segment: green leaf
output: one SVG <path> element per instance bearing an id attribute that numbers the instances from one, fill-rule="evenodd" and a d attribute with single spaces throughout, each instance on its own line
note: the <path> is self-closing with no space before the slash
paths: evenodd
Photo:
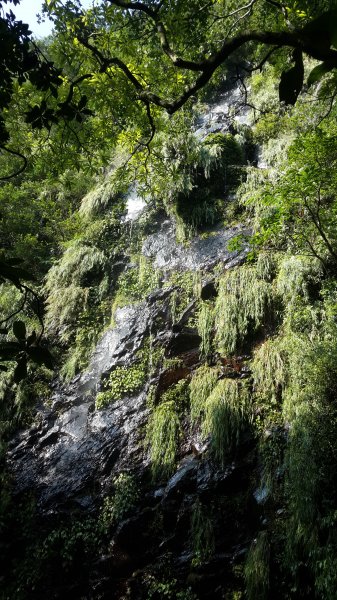
<path id="1" fill-rule="evenodd" d="M 304 79 L 304 70 L 302 54 L 300 50 L 296 49 L 293 53 L 293 59 L 295 62 L 294 66 L 281 74 L 281 78 L 279 86 L 279 99 L 289 105 L 294 105 L 302 88 Z"/>
<path id="2" fill-rule="evenodd" d="M 333 9 L 322 14 L 308 23 L 302 30 L 302 34 L 304 33 L 306 37 L 310 37 L 310 41 L 322 50 L 328 50 L 331 45 L 337 46 L 337 11 Z"/>
<path id="3" fill-rule="evenodd" d="M 20 287 L 20 280 L 32 280 L 34 279 L 33 275 L 24 269 L 20 267 L 13 266 L 6 262 L 0 261 L 0 277 L 8 280 L 18 287 Z"/>
<path id="4" fill-rule="evenodd" d="M 26 327 L 24 322 L 20 320 L 21 321 L 15 321 L 13 324 L 13 332 L 15 336 L 19 341 L 24 340 L 25 340 L 26 336 Z"/>
<path id="5" fill-rule="evenodd" d="M 20 383 L 23 379 L 27 377 L 27 361 L 26 357 L 22 357 L 18 362 L 15 368 L 14 373 L 14 382 L 16 383 Z"/>
<path id="6" fill-rule="evenodd" d="M 30 358 L 36 363 L 40 365 L 45 365 L 48 369 L 53 370 L 54 367 L 53 360 L 51 353 L 45 348 L 39 346 L 35 346 L 27 349 L 27 353 Z"/>
<path id="7" fill-rule="evenodd" d="M 321 79 L 326 73 L 330 72 L 333 68 L 337 66 L 337 65 L 333 65 L 331 61 L 324 61 L 315 67 L 310 73 L 308 78 L 307 83 L 309 87 Z"/>
<path id="8" fill-rule="evenodd" d="M 26 342 L 27 346 L 29 346 L 35 342 L 37 337 L 36 333 L 34 330 L 27 338 Z"/>

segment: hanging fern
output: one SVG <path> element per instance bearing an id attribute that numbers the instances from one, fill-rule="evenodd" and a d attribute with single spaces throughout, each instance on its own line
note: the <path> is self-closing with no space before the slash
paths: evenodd
<path id="1" fill-rule="evenodd" d="M 282 339 L 277 338 L 268 340 L 264 343 L 255 351 L 253 360 L 251 364 L 252 373 L 254 384 L 254 390 L 258 398 L 274 404 L 277 400 L 280 392 L 284 389 L 286 382 L 286 355 L 282 347 Z"/>
<path id="2" fill-rule="evenodd" d="M 247 334 L 250 328 L 256 330 L 261 324 L 271 301 L 272 293 L 272 288 L 271 284 L 258 277 L 255 266 L 245 265 L 229 271 L 219 280 L 219 293 L 216 301 L 215 310 L 216 340 L 218 348 L 221 353 L 234 353 L 238 348 L 240 344 Z"/>
<path id="3" fill-rule="evenodd" d="M 211 445 L 216 459 L 222 464 L 224 464 L 228 456 L 238 445 L 241 439 L 242 434 L 251 422 L 251 414 L 247 387 L 237 380 L 231 379 L 224 379 L 219 381 L 206 401 L 205 410 L 205 418 L 203 424 L 203 431 L 204 435 L 211 435 Z"/>
<path id="4" fill-rule="evenodd" d="M 274 277 L 277 265 L 277 258 L 274 253 L 268 252 L 263 252 L 261 251 L 258 256 L 256 263 L 256 273 L 257 277 L 266 281 L 271 281 Z"/>
<path id="5" fill-rule="evenodd" d="M 212 337 L 214 322 L 214 315 L 213 308 L 211 304 L 203 301 L 198 316 L 198 332 L 201 338 L 200 351 L 200 355 L 206 359 L 210 356 L 212 348 Z"/>
<path id="6" fill-rule="evenodd" d="M 78 323 L 83 311 L 87 309 L 90 296 L 90 289 L 92 288 L 95 299 L 99 300 L 106 292 L 106 283 L 103 276 L 106 260 L 104 253 L 94 246 L 87 245 L 77 242 L 67 249 L 60 261 L 53 266 L 48 273 L 45 288 L 48 295 L 47 302 L 46 325 L 51 331 L 59 333 L 62 341 L 67 341 L 75 334 L 74 329 Z"/>
<path id="7" fill-rule="evenodd" d="M 216 385 L 219 375 L 219 368 L 212 368 L 204 365 L 197 369 L 194 373 L 190 383 L 191 422 L 196 422 L 204 412 L 207 399 Z"/>
<path id="8" fill-rule="evenodd" d="M 270 544 L 268 538 L 268 534 L 266 531 L 262 531 L 254 541 L 249 551 L 245 566 L 244 573 L 246 585 L 246 590 L 247 600 L 263 600 L 267 598 L 270 584 Z"/>
<path id="9" fill-rule="evenodd" d="M 309 294 L 310 286 L 319 282 L 323 274 L 322 264 L 316 259 L 312 257 L 298 256 L 292 256 L 286 256 L 281 263 L 276 282 L 278 292 L 282 297 L 286 303 L 293 303 L 299 296 L 309 301 Z"/>
<path id="10" fill-rule="evenodd" d="M 170 476 L 174 471 L 178 446 L 178 441 L 180 430 L 180 422 L 176 410 L 175 402 L 171 400 L 159 405 L 154 411 L 149 421 L 147 429 L 147 443 L 150 448 L 151 463 L 153 479 L 166 478 Z"/>

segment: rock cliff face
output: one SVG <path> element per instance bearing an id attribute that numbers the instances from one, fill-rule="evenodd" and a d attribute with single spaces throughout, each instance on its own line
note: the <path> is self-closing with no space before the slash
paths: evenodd
<path id="1" fill-rule="evenodd" d="M 217 226 L 205 236 L 196 236 L 186 245 L 176 243 L 173 221 L 165 219 L 158 222 L 157 230 L 143 241 L 142 253 L 161 274 L 161 285 L 140 302 L 116 309 L 113 326 L 106 330 L 96 347 L 87 370 L 66 385 L 55 380 L 50 404 L 40 408 L 34 426 L 18 434 L 9 444 L 8 467 L 12 477 L 14 497 L 18 500 L 33 496 L 39 528 L 45 532 L 56 531 L 66 523 L 69 537 L 76 538 L 71 550 L 80 557 L 64 569 L 61 582 L 62 563 L 49 570 L 39 583 L 26 590 L 26 598 L 128 598 L 136 600 L 143 598 L 232 598 L 235 591 L 241 589 L 242 561 L 259 523 L 259 507 L 254 493 L 258 476 L 253 437 L 246 431 L 237 450 L 221 466 L 210 451 L 209 438 L 203 434 L 198 424 L 191 425 L 184 410 L 181 414 L 174 469 L 154 479 L 151 470 L 151 443 L 146 433 L 151 413 L 161 397 L 181 381 L 189 382 L 193 373 L 203 362 L 200 356 L 200 335 L 196 327 L 198 298 L 209 299 L 217 294 L 213 268 L 229 269 L 243 262 L 245 253 L 229 252 L 227 244 L 243 227 L 228 228 Z M 136 364 L 142 351 L 142 367 L 147 372 L 137 390 L 127 391 L 109 404 L 97 409 L 97 394 L 104 389 L 110 375 Z M 179 314 L 175 316 L 172 306 L 183 290 L 169 278 L 176 272 L 200 273 L 199 289 Z M 228 102 L 226 97 L 201 122 L 198 133 L 223 130 L 227 121 Z M 119 497 L 119 483 L 125 474 L 132 482 L 130 499 L 127 485 L 124 491 L 125 506 L 118 516 L 108 519 L 116 508 L 109 506 L 106 499 Z M 100 527 L 101 538 L 91 545 L 91 529 L 87 536 L 74 533 L 73 521 Z M 129 203 L 130 219 L 139 217 L 139 201 L 134 193 Z M 243 379 L 245 374 L 238 365 L 233 366 L 231 376 Z M 56 556 L 52 540 L 51 557 Z M 137 205 L 133 212 L 132 201 Z"/>

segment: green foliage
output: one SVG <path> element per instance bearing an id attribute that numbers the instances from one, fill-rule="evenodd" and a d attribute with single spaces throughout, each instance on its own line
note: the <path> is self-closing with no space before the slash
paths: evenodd
<path id="1" fill-rule="evenodd" d="M 125 205 L 125 195 L 121 194 L 121 184 L 120 180 L 118 185 L 114 177 L 112 176 L 104 179 L 102 183 L 95 188 L 89 191 L 82 199 L 79 213 L 87 218 L 106 213 L 107 209 L 111 208 L 114 204 L 121 203 L 121 207 Z"/>
<path id="2" fill-rule="evenodd" d="M 274 253 L 260 251 L 257 258 L 256 265 L 256 273 L 257 277 L 265 281 L 269 282 L 273 280 L 276 272 L 277 266 L 277 255 Z"/>
<path id="3" fill-rule="evenodd" d="M 219 148 L 219 166 L 210 174 L 210 178 L 212 178 L 212 187 L 211 192 L 222 195 L 222 194 L 227 192 L 237 185 L 240 180 L 241 172 L 240 168 L 244 163 L 244 152 L 237 138 L 230 134 L 214 133 L 216 134 L 209 134 L 205 141 L 206 145 L 214 146 Z"/>
<path id="4" fill-rule="evenodd" d="M 128 473 L 122 473 L 113 479 L 114 490 L 114 494 L 105 498 L 104 500 L 99 519 L 99 524 L 103 532 L 108 532 L 111 526 L 116 524 L 122 520 L 134 507 L 137 503 L 139 499 L 139 490 L 134 477 Z"/>
<path id="5" fill-rule="evenodd" d="M 77 520 L 72 524 L 67 527 L 62 527 L 51 532 L 43 541 L 36 558 L 40 561 L 50 561 L 57 557 L 61 557 L 66 565 L 77 559 L 79 553 L 83 555 L 91 553 L 97 547 L 99 540 L 95 520 L 90 518 L 85 521 Z"/>
<path id="6" fill-rule="evenodd" d="M 270 545 L 268 537 L 268 532 L 262 531 L 254 541 L 250 549 L 246 562 L 244 571 L 246 586 L 247 600 L 262 600 L 268 598 L 270 583 Z"/>
<path id="7" fill-rule="evenodd" d="M 240 381 L 233 379 L 222 379 L 216 385 L 206 401 L 205 408 L 205 418 L 203 424 L 203 434 L 211 436 L 211 446 L 215 457 L 223 466 L 228 457 L 237 447 L 242 438 L 242 435 L 247 429 L 251 423 L 252 418 L 247 387 Z"/>
<path id="8" fill-rule="evenodd" d="M 214 552 L 214 527 L 211 519 L 209 515 L 209 507 L 204 507 L 201 503 L 199 499 L 197 499 L 192 508 L 191 525 L 191 540 L 194 557 L 192 560 L 192 566 L 199 566 L 211 559 Z"/>
<path id="9" fill-rule="evenodd" d="M 174 400 L 170 400 L 159 405 L 152 413 L 147 428 L 147 443 L 150 449 L 151 464 L 153 479 L 166 478 L 173 474 L 176 462 L 176 457 L 180 432 L 180 422 L 177 413 L 176 405 Z"/>
<path id="10" fill-rule="evenodd" d="M 134 394 L 145 384 L 147 373 L 146 365 L 142 364 L 135 364 L 128 367 L 124 366 L 116 367 L 111 373 L 105 385 L 105 391 L 99 392 L 96 397 L 95 406 L 96 410 L 104 408 L 114 401 L 120 400 L 125 396 Z"/>
<path id="11" fill-rule="evenodd" d="M 270 405 L 275 404 L 281 400 L 283 390 L 286 384 L 286 375 L 287 371 L 286 358 L 286 354 L 282 346 L 282 339 L 268 339 L 255 351 L 253 360 L 251 364 L 252 374 L 254 385 L 254 390 L 257 396 L 258 401 L 266 402 Z"/>
<path id="12" fill-rule="evenodd" d="M 323 275 L 322 266 L 318 260 L 304 256 L 287 256 L 281 261 L 276 282 L 278 292 L 282 297 L 285 303 L 293 303 L 298 297 L 302 297 L 308 301 L 311 289 L 319 283 Z"/>
<path id="13" fill-rule="evenodd" d="M 256 350 L 252 365 L 256 402 L 264 409 L 268 428 L 260 441 L 260 457 L 262 465 L 262 480 L 272 497 L 280 499 L 283 492 L 287 508 L 287 515 L 284 523 L 285 551 L 281 549 L 283 565 L 289 575 L 293 592 L 297 593 L 303 588 L 302 571 L 304 561 L 315 585 L 319 587 L 322 597 L 333 598 L 335 592 L 334 559 L 336 547 L 332 531 L 334 519 L 335 493 L 337 482 L 335 475 L 336 463 L 335 429 L 337 416 L 333 400 L 335 396 L 336 350 L 335 346 L 336 326 L 335 320 L 336 308 L 335 281 L 323 282 L 319 310 L 315 308 L 316 314 L 315 327 L 312 326 L 312 318 L 302 317 L 300 330 L 297 317 L 289 321 L 287 310 L 282 332 L 278 338 L 268 340 Z M 249 556 L 246 569 L 247 593 L 253 598 L 259 593 L 268 595 L 266 571 L 259 563 L 261 551 L 257 549 L 257 565 L 255 569 L 255 550 L 253 546 L 253 559 Z M 310 315 L 310 294 L 306 292 L 306 277 L 310 281 L 313 272 L 309 269 L 305 276 L 298 279 L 296 273 L 286 288 L 285 299 L 290 289 L 293 316 L 304 308 Z M 283 419 L 288 425 L 287 444 L 279 409 L 273 412 L 271 403 L 276 400 L 283 411 Z M 285 469 L 285 486 L 276 482 Z M 263 574 L 263 581 L 255 580 L 259 572 Z M 313 593 L 309 583 L 308 594 Z M 321 541 L 328 539 L 328 543 Z"/>
<path id="14" fill-rule="evenodd" d="M 336 202 L 334 168 L 336 157 L 336 132 L 335 123 L 331 121 L 322 124 L 313 131 L 307 131 L 298 136 L 288 149 L 286 163 L 282 166 L 278 163 L 278 173 L 266 180 L 265 185 L 253 199 L 257 212 L 256 231 L 253 242 L 260 246 L 266 246 L 271 240 L 274 247 L 291 249 L 292 253 L 308 255 L 317 259 L 325 267 L 331 262 L 335 262 L 337 257 L 335 227 Z"/>
<path id="15" fill-rule="evenodd" d="M 196 370 L 193 374 L 193 376 L 190 382 L 191 422 L 193 423 L 197 421 L 204 415 L 206 402 L 214 388 L 218 380 L 219 374 L 219 369 L 210 367 L 206 365 L 203 365 Z"/>
<path id="16" fill-rule="evenodd" d="M 16 320 L 12 322 L 12 328 L 15 340 L 6 341 L 0 342 L 0 361 L 12 364 L 16 360 L 16 365 L 13 374 L 13 383 L 19 383 L 28 376 L 28 363 L 31 361 L 39 365 L 43 365 L 52 371 L 54 365 L 52 356 L 48 349 L 40 345 L 40 340 L 34 331 L 28 336 L 24 321 Z M 2 365 L 0 371 L 6 371 L 9 367 Z M 5 329 L 2 334 L 7 336 L 9 330 Z"/>
<path id="17" fill-rule="evenodd" d="M 0 141 L 12 136 L 8 150 L 1 145 L 0 170 L 6 177 L 21 168 L 23 159 L 9 150 L 16 147 L 31 158 L 26 171 L 1 186 L 0 240 L 6 252 L 1 258 L 0 278 L 10 281 L 15 294 L 1 287 L 1 320 L 20 307 L 19 282 L 28 280 L 26 266 L 30 264 L 38 287 L 53 261 L 47 277 L 47 327 L 62 344 L 63 374 L 68 379 L 84 368 L 97 337 L 110 318 L 110 308 L 140 301 L 161 283 L 161 276 L 144 257 L 137 256 L 116 282 L 111 281 L 111 264 L 131 250 L 138 253 L 143 229 L 134 224 L 124 229 L 120 223 L 130 182 L 138 180 L 140 193 L 177 218 L 177 237 L 184 238 L 223 219 L 228 198 L 243 177 L 242 137 L 215 133 L 201 143 L 190 131 L 199 107 L 166 117 L 157 107 L 141 100 L 153 91 L 164 98 L 175 99 L 195 82 L 195 72 L 175 67 L 160 46 L 152 18 L 102 1 L 80 14 L 73 3 L 53 1 L 48 4 L 55 17 L 55 33 L 44 47 L 45 59 L 28 44 L 27 29 L 3 14 L 0 19 L 6 43 L 0 48 L 4 70 L 0 122 Z M 336 286 L 333 277 L 337 254 L 336 217 L 336 77 L 331 63 L 304 64 L 314 96 L 298 99 L 295 109 L 278 108 L 278 83 L 281 72 L 281 98 L 292 101 L 298 96 L 303 67 L 300 54 L 293 55 L 296 74 L 288 52 L 278 47 L 269 57 L 269 66 L 251 76 L 255 109 L 254 141 L 263 143 L 264 169 L 244 168 L 247 179 L 238 192 L 254 231 L 250 256 L 258 255 L 256 263 L 237 268 L 221 276 L 213 319 L 211 305 L 203 302 L 198 317 L 202 357 L 208 359 L 213 349 L 225 354 L 249 351 L 254 334 L 271 335 L 253 352 L 252 385 L 256 427 L 264 436 L 259 445 L 263 484 L 282 495 L 285 553 L 277 536 L 270 539 L 276 547 L 275 572 L 280 568 L 286 596 L 301 595 L 301 574 L 305 568 L 313 581 L 307 595 L 334 600 L 336 593 L 336 408 Z M 314 39 L 314 54 L 333 52 L 336 19 L 314 20 L 333 6 L 326 0 L 290 0 L 281 12 L 273 2 L 253 2 L 247 14 L 246 1 L 210 2 L 201 9 L 199 0 L 187 2 L 154 3 L 178 57 L 201 61 L 216 52 L 225 29 L 239 35 L 253 30 L 288 31 L 292 37 L 303 26 L 307 43 Z M 37 564 L 57 564 L 58 572 L 86 556 L 97 557 L 100 535 L 127 515 L 140 495 L 130 475 L 124 474 L 114 481 L 115 494 L 104 502 L 100 519 L 73 522 L 36 541 L 25 579 L 14 571 L 12 590 L 24 591 L 27 581 L 32 597 L 44 593 L 34 588 Z M 50 374 L 34 340 L 28 343 L 29 333 L 38 327 L 31 301 L 20 316 L 9 319 L 3 352 L 21 361 L 18 372 L 12 359 L 7 373 L 1 373 L 1 444 L 17 425 L 30 423 L 37 399 L 46 399 L 50 390 Z M 191 423 L 202 421 L 203 434 L 211 436 L 212 451 L 222 465 L 239 444 L 252 421 L 248 390 L 243 380 L 219 380 L 220 368 L 203 366 L 194 373 L 190 385 Z M 188 383 L 182 380 L 166 391 L 155 408 L 156 394 L 149 392 L 148 407 L 152 410 L 147 431 L 154 479 L 169 477 L 174 472 L 181 429 L 189 404 Z M 150 344 L 145 354 L 129 367 L 116 367 L 96 401 L 97 408 L 138 391 L 163 358 Z M 269 572 L 269 540 L 264 531 L 250 550 L 246 566 L 247 598 L 263 598 L 274 593 Z M 191 301 L 199 298 L 201 274 L 173 273 L 166 285 L 177 286 L 171 297 L 172 322 L 176 322 Z M 213 532 L 206 506 L 195 503 L 191 535 L 197 565 L 212 556 Z M 192 591 L 179 589 L 173 577 L 155 578 L 148 597 L 194 598 Z M 238 57 L 253 65 L 266 57 L 266 47 L 253 41 Z M 135 89 L 125 71 L 109 61 L 109 56 L 119 57 L 146 90 Z M 273 532 L 275 520 L 268 504 L 268 527 Z M 216 77 L 221 81 L 225 71 L 219 66 Z M 211 347 L 213 326 L 216 331 L 215 348 Z M 318 23 L 325 39 L 319 40 Z"/>
<path id="18" fill-rule="evenodd" d="M 27 372 L 25 376 L 20 382 L 13 385 L 13 377 L 15 372 L 14 365 L 5 373 L 1 374 L 0 389 L 0 432 L 1 442 L 4 444 L 10 434 L 18 427 L 28 426 L 32 424 L 35 414 L 35 409 L 37 402 L 47 402 L 51 394 L 51 390 L 50 385 L 53 375 L 52 371 L 41 365 L 29 363 L 27 367 Z"/>
<path id="19" fill-rule="evenodd" d="M 202 357 L 207 359 L 210 355 L 212 350 L 213 328 L 214 324 L 214 318 L 213 307 L 210 303 L 202 302 L 201 307 L 199 311 L 198 318 L 198 332 L 201 337 L 200 354 Z"/>
<path id="20" fill-rule="evenodd" d="M 6 259 L 20 259 L 24 262 L 20 266 L 28 269 L 39 282 L 53 262 L 52 258 L 59 254 L 59 244 L 64 242 L 77 233 L 79 223 L 75 212 L 79 205 L 80 200 L 91 184 L 92 180 L 91 176 L 83 172 L 79 174 L 73 169 L 63 169 L 63 173 L 55 174 L 49 171 L 48 175 L 43 171 L 47 168 L 43 159 L 48 160 L 46 156 L 42 156 L 40 165 L 36 163 L 28 169 L 21 181 L 3 183 L 0 189 L 0 201 L 2 209 L 2 217 L 0 223 L 0 244 L 6 251 Z"/>
<path id="21" fill-rule="evenodd" d="M 192 301 L 200 296 L 201 274 L 199 273 L 187 271 L 172 271 L 169 278 L 164 282 L 164 287 L 176 287 L 177 289 L 172 292 L 170 299 L 170 304 L 172 319 L 173 322 L 178 321 L 180 316 Z"/>
<path id="22" fill-rule="evenodd" d="M 238 167 L 243 165 L 244 160 L 242 148 L 232 134 L 209 134 L 204 144 L 200 146 L 199 155 L 195 163 L 188 190 L 178 190 L 174 199 L 175 214 L 178 218 L 182 232 L 185 232 L 185 237 L 189 237 L 189 233 L 193 234 L 204 227 L 211 226 L 222 218 L 224 210 L 224 198 L 234 186 L 238 184 L 240 177 L 240 171 Z"/>
<path id="23" fill-rule="evenodd" d="M 182 359 L 178 357 L 174 357 L 170 358 L 165 357 L 163 360 L 163 369 L 168 370 L 174 370 L 179 368 L 183 366 L 183 361 Z"/>
<path id="24" fill-rule="evenodd" d="M 58 333 L 62 341 L 68 341 L 74 338 L 74 333 L 79 325 L 81 316 L 94 302 L 93 294 L 99 299 L 103 299 L 105 290 L 105 283 L 103 279 L 104 270 L 107 263 L 105 254 L 98 248 L 75 241 L 66 251 L 61 260 L 50 269 L 46 282 L 46 291 L 48 295 L 47 304 L 46 324 L 51 331 Z M 93 289 L 95 285 L 95 293 Z"/>
<path id="25" fill-rule="evenodd" d="M 249 265 L 244 266 L 230 270 L 219 280 L 219 291 L 215 306 L 215 322 L 217 347 L 221 353 L 234 353 L 248 334 L 254 332 L 262 323 L 270 304 L 272 296 L 272 285 L 258 276 L 256 267 Z"/>
<path id="26" fill-rule="evenodd" d="M 150 600 L 153 598 L 163 598 L 167 600 L 198 600 L 197 597 L 190 588 L 181 590 L 177 579 L 173 578 L 169 579 L 157 578 L 153 575 L 147 575 L 145 578 L 145 582 L 147 590 L 146 600 Z"/>
<path id="27" fill-rule="evenodd" d="M 269 427 L 262 432 L 259 444 L 259 454 L 262 466 L 261 483 L 262 490 L 267 493 L 268 497 L 274 498 L 278 501 L 282 496 L 282 486 L 280 486 L 280 475 L 283 471 L 284 467 L 284 453 L 286 438 L 283 426 L 283 421 L 278 413 L 278 422 L 274 425 L 269 421 Z"/>
<path id="28" fill-rule="evenodd" d="M 178 413 L 182 413 L 189 408 L 190 392 L 189 386 L 187 380 L 181 378 L 177 383 L 170 387 L 162 394 L 161 398 L 161 402 L 167 403 L 168 402 L 173 402 L 175 406 Z"/>
<path id="29" fill-rule="evenodd" d="M 141 254 L 132 258 L 133 262 L 129 265 L 126 268 L 118 278 L 117 289 L 112 305 L 112 319 L 117 308 L 143 300 L 149 294 L 161 286 L 161 272 L 153 267 L 151 261 Z"/>

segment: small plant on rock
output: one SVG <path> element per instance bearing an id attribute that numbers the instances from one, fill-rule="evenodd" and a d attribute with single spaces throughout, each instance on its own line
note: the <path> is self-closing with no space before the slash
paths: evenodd
<path id="1" fill-rule="evenodd" d="M 102 409 L 109 405 L 111 402 L 121 400 L 124 396 L 131 395 L 137 392 L 142 386 L 145 383 L 147 372 L 143 364 L 136 364 L 129 367 L 124 366 L 118 367 L 110 374 L 107 384 L 106 390 L 97 394 L 95 404 L 96 409 Z"/>
<path id="2" fill-rule="evenodd" d="M 130 474 L 126 473 L 122 473 L 114 478 L 113 482 L 115 489 L 114 495 L 104 499 L 104 501 L 100 517 L 100 527 L 104 532 L 108 531 L 110 526 L 121 521 L 124 517 L 136 504 L 139 498 L 139 490 L 134 477 Z"/>

